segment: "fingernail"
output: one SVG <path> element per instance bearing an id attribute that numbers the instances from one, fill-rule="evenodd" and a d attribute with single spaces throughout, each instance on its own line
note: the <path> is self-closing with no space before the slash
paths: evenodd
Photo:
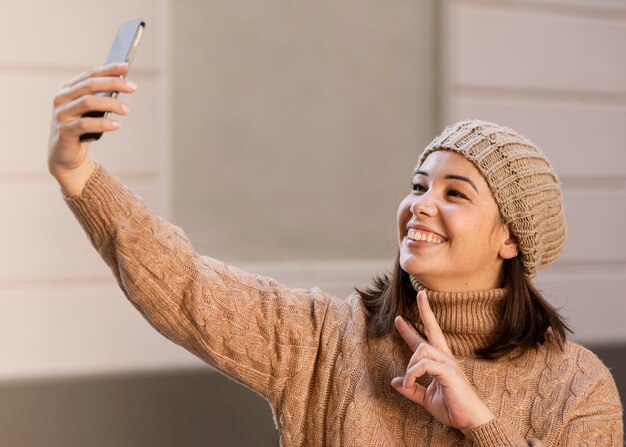
<path id="1" fill-rule="evenodd" d="M 139 87 L 134 83 L 130 81 L 127 81 L 126 85 L 131 89 L 134 91 L 135 90 Z"/>
<path id="2" fill-rule="evenodd" d="M 129 108 L 124 104 L 123 105 L 122 103 L 121 108 L 125 115 L 126 114 L 129 112 Z"/>
<path id="3" fill-rule="evenodd" d="M 111 120 L 111 125 L 113 128 L 117 128 L 121 125 L 120 124 L 119 122 L 115 120 Z"/>

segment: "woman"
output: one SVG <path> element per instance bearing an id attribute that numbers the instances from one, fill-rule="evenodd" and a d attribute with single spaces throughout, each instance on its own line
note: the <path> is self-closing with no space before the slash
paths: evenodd
<path id="1" fill-rule="evenodd" d="M 48 169 L 59 182 L 67 202 L 99 252 L 112 269 L 127 297 L 157 330 L 229 376 L 259 392 L 271 403 L 282 445 L 413 445 L 436 446 L 467 445 L 622 445 L 621 405 L 611 374 L 592 353 L 565 339 L 566 325 L 529 282 L 537 270 L 553 263 L 563 247 L 565 227 L 557 177 L 539 149 L 513 131 L 488 122 L 468 121 L 450 126 L 424 150 L 417 164 L 411 190 L 398 209 L 399 253 L 392 276 L 378 278 L 371 288 L 339 301 L 318 289 L 289 289 L 269 278 L 249 274 L 196 253 L 182 231 L 154 215 L 143 202 L 87 155 L 89 143 L 79 143 L 81 133 L 114 131 L 117 127 L 113 119 L 81 117 L 89 109 L 123 114 L 127 112 L 120 100 L 94 96 L 99 91 L 133 92 L 135 85 L 118 77 L 128 71 L 124 64 L 90 70 L 67 83 L 55 97 Z"/>

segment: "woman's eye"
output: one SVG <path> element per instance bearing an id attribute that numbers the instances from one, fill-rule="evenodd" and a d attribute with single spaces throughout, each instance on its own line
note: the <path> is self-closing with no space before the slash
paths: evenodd
<path id="1" fill-rule="evenodd" d="M 425 189 L 422 185 L 418 184 L 411 183 L 411 189 L 414 191 L 420 192 L 424 192 L 425 190 Z"/>
<path id="2" fill-rule="evenodd" d="M 447 193 L 450 195 L 454 197 L 458 197 L 460 198 L 467 199 L 467 197 L 462 193 L 456 190 L 451 190 Z"/>

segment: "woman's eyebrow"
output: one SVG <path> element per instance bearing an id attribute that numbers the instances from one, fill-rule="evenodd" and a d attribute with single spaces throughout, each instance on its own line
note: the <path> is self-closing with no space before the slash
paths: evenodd
<path id="1" fill-rule="evenodd" d="M 477 193 L 478 193 L 477 187 L 475 185 L 469 178 L 463 176 L 451 174 L 449 174 L 444 177 L 446 179 L 452 179 L 464 181 L 470 184 Z M 428 172 L 419 170 L 415 172 L 415 175 L 419 175 L 428 176 Z"/>
<path id="2" fill-rule="evenodd" d="M 470 184 L 477 193 L 478 193 L 478 191 L 475 185 L 469 178 L 463 176 L 450 174 L 443 177 L 446 179 L 454 179 L 464 181 Z"/>

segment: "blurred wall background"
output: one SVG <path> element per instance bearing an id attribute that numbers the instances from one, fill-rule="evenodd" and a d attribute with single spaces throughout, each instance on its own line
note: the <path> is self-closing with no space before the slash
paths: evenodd
<path id="1" fill-rule="evenodd" d="M 157 212 L 183 227 L 199 251 L 296 286 L 319 286 L 341 297 L 366 284 L 373 274 L 389 268 L 395 251 L 395 210 L 408 188 L 410 173 L 420 149 L 450 121 L 474 116 L 508 125 L 530 137 L 550 157 L 563 183 L 569 227 L 567 249 L 557 264 L 539 275 L 538 285 L 565 314 L 576 332 L 573 338 L 595 350 L 612 367 L 618 383 L 624 384 L 626 341 L 623 298 L 626 285 L 626 246 L 623 230 L 626 213 L 626 154 L 621 129 L 626 121 L 626 64 L 622 49 L 626 36 L 626 7 L 621 0 L 576 0 L 358 1 L 299 3 L 284 1 L 154 1 L 0 0 L 0 82 L 5 91 L 0 116 L 4 145 L 0 153 L 0 198 L 5 218 L 0 220 L 2 257 L 0 265 L 0 444 L 21 446 L 56 445 L 276 445 L 270 409 L 257 395 L 218 375 L 152 330 L 126 301 L 62 201 L 61 195 L 46 169 L 46 148 L 52 96 L 64 81 L 103 61 L 118 24 L 142 16 L 148 23 L 131 75 L 140 90 L 124 99 L 131 109 L 118 132 L 95 144 L 92 154 L 151 204 Z"/>

